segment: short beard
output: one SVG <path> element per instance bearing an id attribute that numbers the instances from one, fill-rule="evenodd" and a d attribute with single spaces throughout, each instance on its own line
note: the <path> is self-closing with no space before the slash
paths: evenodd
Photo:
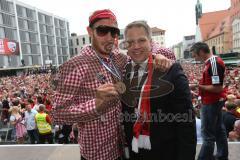
<path id="1" fill-rule="evenodd" d="M 113 49 L 111 49 L 108 53 L 108 51 L 105 47 L 105 50 L 101 50 L 99 46 L 95 44 L 97 44 L 97 42 L 94 35 L 93 34 L 92 41 L 92 46 L 97 53 L 98 54 L 105 56 L 111 55 L 110 54 Z"/>

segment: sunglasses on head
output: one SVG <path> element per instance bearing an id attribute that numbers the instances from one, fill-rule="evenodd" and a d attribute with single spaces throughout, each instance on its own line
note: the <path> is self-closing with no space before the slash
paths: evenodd
<path id="1" fill-rule="evenodd" d="M 120 35 L 120 30 L 118 28 L 107 26 L 99 26 L 93 29 L 96 29 L 96 32 L 98 36 L 102 37 L 106 35 L 110 32 L 112 37 L 115 38 Z"/>

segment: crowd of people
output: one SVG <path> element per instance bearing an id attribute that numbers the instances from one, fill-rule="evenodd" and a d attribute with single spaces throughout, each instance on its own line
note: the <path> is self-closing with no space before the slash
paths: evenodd
<path id="1" fill-rule="evenodd" d="M 26 74 L 19 76 L 4 77 L 0 79 L 0 96 L 1 118 L 1 124 L 7 124 L 7 122 L 11 122 L 12 126 L 17 130 L 12 130 L 15 136 L 18 143 L 24 143 L 24 136 L 28 135 L 30 141 L 28 142 L 35 143 L 32 139 L 34 134 L 27 132 L 27 127 L 23 127 L 22 125 L 24 121 L 25 113 L 28 109 L 28 104 L 33 110 L 39 111 L 39 105 L 42 104 L 45 106 L 45 112 L 49 114 L 51 111 L 54 92 L 52 84 L 51 74 L 45 71 L 39 72 L 33 71 Z M 235 124 L 240 117 L 240 67 L 228 67 L 226 71 L 226 77 L 224 87 L 228 99 L 226 103 L 225 107 L 223 111 L 223 117 L 228 135 L 229 135 L 229 140 L 240 140 L 239 131 L 239 122 Z M 72 132 L 72 127 L 67 125 L 63 126 L 56 126 L 52 125 L 52 128 L 54 128 L 54 134 L 56 138 L 55 143 L 69 143 L 70 136 L 73 142 L 77 143 L 76 137 L 77 131 L 76 123 L 73 126 L 75 132 Z M 203 70 L 203 64 L 195 64 L 184 62 L 181 64 L 184 69 L 184 71 L 188 78 L 190 84 L 195 83 L 201 79 L 201 74 Z M 192 101 L 196 108 L 201 107 L 198 105 L 200 98 L 198 95 L 198 89 L 192 91 Z M 237 136 L 239 138 L 233 138 Z"/>
<path id="2" fill-rule="evenodd" d="M 52 103 L 54 94 L 54 90 L 52 84 L 53 81 L 51 72 L 47 69 L 39 71 L 33 69 L 26 72 L 19 76 L 8 76 L 0 78 L 0 95 L 1 127 L 8 127 L 13 128 L 11 135 L 11 141 L 16 141 L 16 143 L 29 143 L 33 144 L 38 143 L 45 143 L 45 139 L 49 143 L 70 143 L 70 139 L 74 143 L 76 143 L 76 132 L 77 130 L 76 125 L 71 126 L 65 125 L 60 126 L 51 123 L 52 119 L 51 117 Z M 48 128 L 48 131 L 39 131 L 42 129 Z M 46 121 L 41 122 L 43 116 Z M 2 138 L 0 139 L 5 139 L 5 133 Z M 49 124 L 47 128 L 45 124 Z"/>

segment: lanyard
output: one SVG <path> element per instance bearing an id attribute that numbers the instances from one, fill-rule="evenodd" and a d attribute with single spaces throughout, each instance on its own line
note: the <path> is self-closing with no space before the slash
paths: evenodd
<path id="1" fill-rule="evenodd" d="M 112 60 L 112 55 L 114 54 L 110 54 L 110 62 L 113 67 L 109 67 L 103 60 L 104 59 L 100 58 L 96 53 L 96 55 L 99 61 L 109 72 L 120 80 L 122 79 L 122 78 L 118 70 L 115 66 Z"/>

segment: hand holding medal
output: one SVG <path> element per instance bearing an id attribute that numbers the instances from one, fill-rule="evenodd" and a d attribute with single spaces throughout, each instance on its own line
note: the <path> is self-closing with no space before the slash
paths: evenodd
<path id="1" fill-rule="evenodd" d="M 118 93 L 121 94 L 125 93 L 126 89 L 126 87 L 124 83 L 120 81 L 114 84 L 114 86 L 115 86 Z"/>
<path id="2" fill-rule="evenodd" d="M 113 79 L 116 83 L 114 85 L 116 89 L 119 94 L 123 94 L 126 90 L 126 86 L 125 85 L 122 81 L 122 77 L 121 74 L 117 68 L 114 64 L 112 60 L 112 55 L 110 55 L 110 65 L 106 64 L 98 55 L 96 55 L 99 61 L 105 69 L 106 68 L 111 74 Z M 103 84 L 105 83 L 106 77 L 102 74 L 97 73 L 97 77 L 99 81 Z"/>

